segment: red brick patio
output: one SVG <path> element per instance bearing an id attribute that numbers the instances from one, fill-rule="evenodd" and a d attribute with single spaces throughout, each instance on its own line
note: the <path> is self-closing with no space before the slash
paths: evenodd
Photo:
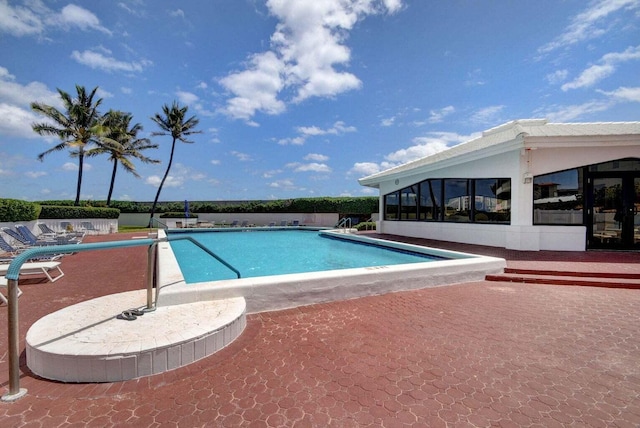
<path id="1" fill-rule="evenodd" d="M 640 290 L 486 282 L 478 282 L 316 305 L 283 311 L 250 315 L 245 333 L 223 351 L 186 367 L 156 376 L 118 383 L 92 384 L 63 384 L 34 377 L 26 367 L 23 352 L 21 386 L 29 390 L 26 396 L 13 403 L 0 402 L 1 427 L 38 426 L 206 426 L 338 426 L 423 426 L 427 427 L 450 426 L 549 426 L 640 427 Z M 55 284 L 21 281 L 20 316 L 21 350 L 28 327 L 47 313 L 90 298 L 144 287 L 146 248 L 115 249 L 64 256 L 62 267 L 67 275 Z M 568 267 L 575 270 L 640 272 L 640 254 L 600 252 L 576 253 L 523 253 L 483 247 L 436 243 L 447 248 L 505 257 L 509 264 L 538 269 Z M 0 389 L 8 388 L 6 306 L 0 306 Z M 87 238 L 87 242 L 97 239 L 130 239 L 131 234 Z"/>

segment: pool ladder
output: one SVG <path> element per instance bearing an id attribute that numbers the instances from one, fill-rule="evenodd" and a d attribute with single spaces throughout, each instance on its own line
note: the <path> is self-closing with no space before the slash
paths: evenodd
<path id="1" fill-rule="evenodd" d="M 350 217 L 345 217 L 339 221 L 336 225 L 336 228 L 341 229 L 343 234 L 344 233 L 351 233 L 352 223 L 352 221 Z"/>

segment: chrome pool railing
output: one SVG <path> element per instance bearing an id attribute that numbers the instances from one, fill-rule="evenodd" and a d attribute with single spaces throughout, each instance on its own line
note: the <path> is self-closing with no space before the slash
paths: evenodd
<path id="1" fill-rule="evenodd" d="M 9 391 L 0 397 L 0 401 L 13 402 L 26 395 L 27 389 L 20 389 L 19 356 L 19 325 L 18 280 L 21 268 L 24 263 L 32 258 L 49 254 L 67 254 L 88 251 L 131 247 L 148 245 L 147 264 L 147 307 L 143 310 L 152 311 L 156 308 L 153 299 L 153 290 L 155 283 L 154 273 L 156 264 L 155 249 L 158 243 L 177 240 L 189 240 L 210 255 L 236 273 L 237 277 L 241 277 L 240 272 L 224 260 L 190 236 L 176 236 L 163 238 L 147 239 L 139 239 L 124 241 L 115 241 L 95 243 L 55 245 L 30 248 L 17 255 L 12 261 L 5 276 L 7 280 L 8 322 L 8 345 Z M 159 291 L 156 286 L 156 304 Z"/>

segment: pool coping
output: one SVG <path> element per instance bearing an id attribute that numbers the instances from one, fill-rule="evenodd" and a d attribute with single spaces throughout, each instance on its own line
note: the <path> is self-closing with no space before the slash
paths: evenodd
<path id="1" fill-rule="evenodd" d="M 308 305 L 408 290 L 435 287 L 483 280 L 487 274 L 502 273 L 506 265 L 506 259 L 444 250 L 386 240 L 332 230 L 325 230 L 321 233 L 345 239 L 373 243 L 394 248 L 455 258 L 448 260 L 375 267 L 358 268 L 318 272 L 225 280 L 187 284 L 169 242 L 158 243 L 157 286 L 157 307 L 185 304 L 201 301 L 241 297 L 245 297 L 248 313 L 266 312 Z M 165 230 L 159 230 L 159 239 L 166 236 Z"/>

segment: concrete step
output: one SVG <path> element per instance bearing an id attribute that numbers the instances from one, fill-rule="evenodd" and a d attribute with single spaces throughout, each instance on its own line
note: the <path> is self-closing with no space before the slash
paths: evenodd
<path id="1" fill-rule="evenodd" d="M 559 285 L 585 286 L 615 288 L 640 289 L 640 274 L 632 273 L 599 272 L 555 271 L 548 271 L 506 268 L 504 274 L 499 274 L 487 275 L 485 279 L 488 281 Z"/>
<path id="2" fill-rule="evenodd" d="M 109 295 L 76 304 L 47 315 L 34 323 L 29 329 L 26 336 L 26 355 L 28 367 L 36 374 L 45 378 L 65 382 L 115 382 L 158 374 L 187 365 L 216 352 L 228 345 L 241 334 L 246 324 L 245 310 L 246 303 L 243 297 L 160 307 L 133 320 L 119 319 L 118 315 L 124 310 L 143 307 L 146 299 L 146 289 Z"/>

